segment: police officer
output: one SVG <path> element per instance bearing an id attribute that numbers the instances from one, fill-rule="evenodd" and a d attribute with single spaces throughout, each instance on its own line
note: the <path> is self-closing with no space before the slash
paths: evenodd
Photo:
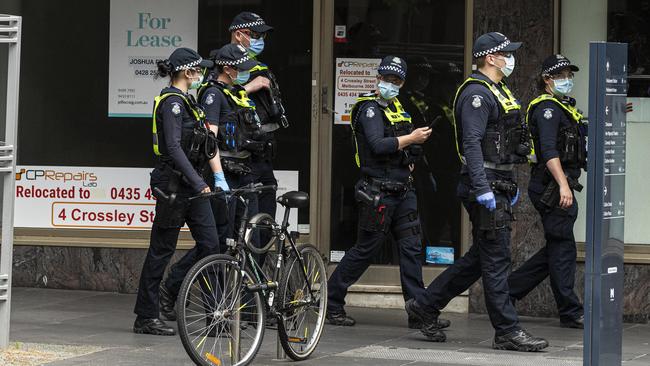
<path id="1" fill-rule="evenodd" d="M 516 163 L 524 163 L 529 152 L 528 134 L 522 127 L 520 120 L 520 104 L 503 81 L 514 70 L 515 60 L 513 52 L 521 46 L 521 42 L 512 42 L 501 33 L 493 32 L 480 36 L 474 44 L 473 53 L 478 69 L 458 88 L 453 107 L 459 157 L 463 163 L 457 192 L 469 214 L 472 225 L 473 244 L 465 255 L 449 267 L 432 282 L 423 294 L 406 303 L 408 315 L 420 317 L 423 321 L 422 333 L 431 341 L 441 342 L 446 340 L 446 336 L 439 328 L 436 320 L 441 310 L 456 296 L 461 294 L 482 276 L 487 310 L 496 333 L 492 348 L 522 351 L 536 351 L 549 346 L 546 340 L 534 337 L 520 327 L 517 314 L 509 296 L 507 277 L 510 266 L 510 231 L 511 209 L 518 197 L 518 191 L 514 182 L 512 171 Z"/>
<path id="2" fill-rule="evenodd" d="M 228 135 L 226 130 L 235 129 L 239 132 L 239 126 L 235 127 L 236 121 L 233 109 L 239 109 L 235 101 L 241 104 L 248 100 L 245 96 L 245 91 L 241 85 L 247 81 L 248 70 L 258 63 L 250 58 L 243 47 L 230 44 L 220 50 L 216 50 L 211 53 L 212 58 L 218 57 L 215 67 L 207 72 L 207 81 L 202 84 L 197 93 L 200 104 L 205 114 L 206 123 L 212 132 L 220 136 L 221 144 L 217 158 L 210 160 L 210 167 L 203 178 L 214 189 L 218 188 L 224 191 L 229 191 L 230 187 L 238 188 L 253 181 L 248 165 L 250 161 L 250 153 L 240 149 L 239 156 L 234 152 L 229 143 L 235 143 L 234 135 Z M 236 214 L 237 205 L 228 205 L 224 195 L 210 200 L 216 226 L 220 241 L 220 251 L 225 251 L 227 238 L 234 238 L 234 224 L 238 218 Z M 160 305 L 160 311 L 163 317 L 168 320 L 176 320 L 175 305 L 177 293 L 182 283 L 182 278 L 167 278 L 161 286 Z M 249 204 L 253 211 L 257 211 L 257 195 L 251 195 Z M 264 83 L 257 82 L 251 84 L 249 88 L 264 88 Z M 251 109 L 254 115 L 254 106 L 246 105 Z M 237 140 L 237 148 L 242 143 Z M 196 253 L 196 249 L 189 252 Z M 229 138 L 228 143 L 223 143 Z M 251 121 L 256 122 L 254 117 Z"/>
<path id="3" fill-rule="evenodd" d="M 207 193 L 211 190 L 200 175 L 206 164 L 217 157 L 216 137 L 205 124 L 203 112 L 188 91 L 199 87 L 202 82 L 202 68 L 213 67 L 213 62 L 204 59 L 192 49 L 180 48 L 174 51 L 167 60 L 158 62 L 158 77 L 170 77 L 170 86 L 163 89 L 155 101 L 153 113 L 153 149 L 157 158 L 155 167 L 151 174 L 151 186 L 158 198 L 156 205 L 156 215 L 152 226 L 150 246 L 143 266 L 134 313 L 138 314 L 133 327 L 134 332 L 158 335 L 174 335 L 175 331 L 159 319 L 159 286 L 165 270 L 175 249 L 180 229 L 186 222 L 197 245 L 171 268 L 166 287 L 176 293 L 184 277 L 196 260 L 218 251 L 218 237 L 212 212 L 208 201 L 199 199 L 190 201 L 186 198 L 202 193 Z M 156 192 L 157 188 L 173 199 L 164 200 Z"/>
<path id="4" fill-rule="evenodd" d="M 585 138 L 586 126 L 582 120 L 582 114 L 575 108 L 575 100 L 569 96 L 572 90 L 574 73 L 580 70 L 565 57 L 559 54 L 550 56 L 544 60 L 538 82 L 541 95 L 532 101 L 528 107 L 526 119 L 530 127 L 535 152 L 528 191 L 532 203 L 541 215 L 546 241 L 546 245 L 509 276 L 510 296 L 517 300 L 522 299 L 550 274 L 550 282 L 560 316 L 560 326 L 570 328 L 583 328 L 584 319 L 582 306 L 574 291 L 576 264 L 576 246 L 573 229 L 578 213 L 578 208 L 573 191 L 581 188 L 577 182 L 581 172 L 586 163 L 586 153 Z M 551 196 L 544 192 L 555 192 Z"/>
<path id="5" fill-rule="evenodd" d="M 245 85 L 246 89 L 256 106 L 256 111 L 261 121 L 261 130 L 264 134 L 260 137 L 265 143 L 265 148 L 252 154 L 251 161 L 252 174 L 255 178 L 254 183 L 260 183 L 264 185 L 277 185 L 277 181 L 274 175 L 272 161 L 275 154 L 275 143 L 274 132 L 281 127 L 288 127 L 288 123 L 283 106 L 277 81 L 270 68 L 261 62 L 251 70 L 250 81 L 256 83 L 265 83 L 265 88 L 254 90 L 256 88 Z M 265 42 L 268 33 L 273 30 L 259 15 L 251 12 L 242 12 L 234 18 L 229 28 L 231 35 L 231 43 L 241 45 L 246 48 L 250 56 L 256 59 L 264 50 Z M 259 194 L 259 211 L 275 217 L 276 213 L 276 197 L 274 192 L 268 191 Z M 260 231 L 260 240 L 266 243 L 270 238 L 268 231 Z M 264 255 L 260 259 L 260 265 L 263 263 Z"/>
<path id="6" fill-rule="evenodd" d="M 259 79 L 255 82 L 249 83 L 250 70 L 259 63 L 251 58 L 243 46 L 236 44 L 229 44 L 214 52 L 214 57 L 216 77 L 210 79 L 199 91 L 199 99 L 206 112 L 206 117 L 213 127 L 218 127 L 220 139 L 220 151 L 226 179 L 229 185 L 235 189 L 257 181 L 252 169 L 252 157 L 254 153 L 265 148 L 265 141 L 259 137 L 263 135 L 261 128 L 261 122 L 256 112 L 256 106 L 248 96 L 245 87 L 252 91 L 256 91 L 269 86 Z M 234 209 L 237 205 L 231 205 L 232 210 L 228 216 L 229 220 L 228 231 L 222 235 L 233 238 L 239 216 Z M 247 197 L 250 212 L 258 212 L 258 202 L 256 193 Z M 220 213 L 216 211 L 215 218 L 220 217 Z"/>
<path id="7" fill-rule="evenodd" d="M 333 325 L 353 326 L 356 320 L 346 315 L 344 308 L 346 294 L 349 287 L 358 280 L 368 267 L 372 257 L 390 233 L 395 237 L 400 253 L 400 269 L 403 291 L 410 299 L 423 291 L 421 255 L 420 226 L 417 211 L 417 202 L 410 175 L 412 166 L 421 152 L 420 144 L 426 141 L 431 132 L 428 127 L 413 129 L 411 117 L 403 108 L 397 97 L 406 78 L 407 66 L 402 58 L 387 55 L 381 62 L 377 74 L 378 90 L 372 93 L 362 95 L 352 109 L 352 128 L 356 149 L 356 161 L 361 170 L 361 178 L 356 185 L 356 197 L 359 202 L 358 242 L 345 255 L 328 281 L 328 304 L 327 319 Z"/>

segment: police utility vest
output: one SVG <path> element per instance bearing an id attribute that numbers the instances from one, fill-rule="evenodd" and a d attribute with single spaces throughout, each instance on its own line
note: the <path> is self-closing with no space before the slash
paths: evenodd
<path id="1" fill-rule="evenodd" d="M 169 165 L 174 168 L 171 158 L 168 155 L 167 147 L 164 143 L 163 129 L 160 123 L 170 123 L 158 120 L 159 108 L 166 99 L 172 96 L 177 96 L 183 101 L 183 105 L 190 118 L 183 116 L 183 120 L 181 130 L 181 148 L 194 168 L 198 171 L 202 170 L 207 162 L 209 160 L 216 156 L 217 146 L 217 138 L 214 133 L 207 128 L 205 121 L 205 113 L 192 97 L 180 93 L 171 92 L 164 93 L 154 98 L 154 105 L 152 121 L 153 148 L 154 154 L 160 158 L 162 162 Z"/>
<path id="2" fill-rule="evenodd" d="M 520 121 L 521 105 L 509 89 L 503 82 L 498 83 L 503 92 L 492 83 L 478 78 L 469 77 L 457 90 L 453 104 L 453 121 L 456 140 L 456 149 L 461 162 L 465 163 L 462 146 L 462 124 L 458 123 L 457 106 L 457 100 L 462 91 L 470 84 L 479 84 L 485 86 L 495 97 L 500 107 L 497 119 L 488 119 L 485 133 L 481 145 L 484 161 L 493 164 L 514 164 L 525 163 L 530 152 L 530 141 L 529 134 Z"/>
<path id="3" fill-rule="evenodd" d="M 251 74 L 250 78 L 252 79 L 258 76 L 267 77 L 270 81 L 270 89 L 263 89 L 251 94 L 250 98 L 255 101 L 257 108 L 257 112 L 260 118 L 263 132 L 268 134 L 267 139 L 272 139 L 272 133 L 281 127 L 288 128 L 288 121 L 286 117 L 278 84 L 274 74 L 270 70 L 267 65 L 258 62 L 258 64 L 249 70 Z"/>
<path id="4" fill-rule="evenodd" d="M 559 153 L 560 162 L 566 167 L 577 168 L 586 168 L 586 136 L 584 132 L 586 128 L 581 112 L 567 101 L 560 100 L 549 94 L 542 94 L 531 102 L 528 107 L 526 115 L 526 123 L 530 129 L 532 137 L 532 144 L 533 148 L 529 158 L 530 164 L 537 164 L 539 161 L 535 148 L 540 146 L 538 128 L 538 123 L 544 123 L 544 120 L 538 121 L 532 116 L 539 104 L 545 101 L 552 102 L 562 110 L 571 123 L 569 126 L 560 126 L 557 138 L 557 149 Z"/>
<path id="5" fill-rule="evenodd" d="M 383 113 L 384 129 L 384 137 L 397 137 L 407 135 L 411 133 L 413 129 L 411 117 L 404 109 L 397 98 L 393 98 L 393 101 L 385 107 L 378 103 L 379 97 L 373 93 L 363 95 L 358 98 L 351 111 L 352 120 L 351 124 L 355 149 L 355 160 L 358 167 L 365 166 L 363 167 L 386 169 L 403 167 L 407 166 L 415 161 L 415 157 L 421 153 L 421 147 L 418 145 L 411 145 L 407 149 L 390 154 L 385 154 L 379 155 L 372 152 L 365 138 L 359 138 L 358 133 L 358 127 L 360 112 L 360 107 L 366 103 L 372 103 Z M 395 110 L 391 110 L 391 104 Z M 413 147 L 412 152 L 409 148 Z"/>
<path id="6" fill-rule="evenodd" d="M 221 83 L 210 81 L 202 86 L 198 93 L 200 100 L 206 90 L 212 85 L 225 95 L 231 110 L 219 123 L 219 144 L 220 154 L 222 158 L 227 158 L 243 160 L 247 159 L 252 155 L 264 154 L 266 147 L 266 143 L 263 137 L 264 133 L 261 129 L 261 123 L 256 111 L 256 105 L 247 95 L 245 90 L 237 88 L 233 89 L 228 87 Z"/>

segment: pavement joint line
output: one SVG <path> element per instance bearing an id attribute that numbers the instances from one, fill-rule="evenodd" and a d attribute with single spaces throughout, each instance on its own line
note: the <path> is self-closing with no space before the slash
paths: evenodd
<path id="1" fill-rule="evenodd" d="M 480 362 L 485 365 L 497 365 L 501 366 L 512 365 L 520 365 L 522 361 L 529 362 L 533 361 L 542 362 L 546 365 L 565 365 L 582 366 L 582 358 L 571 357 L 559 358 L 549 357 L 543 352 L 533 354 L 529 354 L 512 352 L 458 352 L 441 349 L 414 349 L 402 347 L 391 348 L 372 346 L 365 346 L 353 350 L 340 353 L 336 356 L 344 357 L 412 361 L 429 362 L 442 362 L 463 365 L 468 365 L 468 362 Z"/>
<path id="2" fill-rule="evenodd" d="M 648 355 L 647 353 L 643 354 L 642 354 L 635 357 L 629 360 L 630 361 L 631 361 L 642 358 Z"/>

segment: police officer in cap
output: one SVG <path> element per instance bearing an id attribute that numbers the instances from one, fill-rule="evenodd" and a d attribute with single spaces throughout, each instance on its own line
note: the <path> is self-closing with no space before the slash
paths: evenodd
<path id="1" fill-rule="evenodd" d="M 411 169 L 421 151 L 420 145 L 426 141 L 432 131 L 427 127 L 414 129 L 410 116 L 403 108 L 397 97 L 406 78 L 407 66 L 403 59 L 392 55 L 383 59 L 377 71 L 378 91 L 360 96 L 351 111 L 351 125 L 356 148 L 356 161 L 362 176 L 356 186 L 356 197 L 359 204 L 358 241 L 345 255 L 328 281 L 328 304 L 327 319 L 333 325 L 353 326 L 356 320 L 346 315 L 344 308 L 347 289 L 358 280 L 368 267 L 372 258 L 390 233 L 394 236 L 399 247 L 402 289 L 406 298 L 412 298 L 423 291 L 421 255 L 420 224 L 418 217 L 416 196 L 412 186 Z"/>
<path id="2" fill-rule="evenodd" d="M 255 127 L 258 121 L 253 117 L 244 125 L 239 124 L 237 111 L 243 103 L 248 107 L 252 116 L 255 116 L 254 107 L 245 103 L 249 101 L 242 85 L 248 81 L 249 69 L 258 64 L 248 56 L 245 49 L 238 45 L 229 44 L 219 50 L 212 51 L 211 56 L 215 62 L 215 67 L 207 72 L 207 81 L 201 85 L 197 95 L 201 106 L 205 113 L 206 123 L 212 132 L 219 136 L 219 154 L 217 158 L 210 160 L 210 167 L 204 175 L 205 181 L 214 189 L 218 188 L 224 191 L 229 191 L 230 187 L 238 188 L 251 182 L 250 169 L 247 165 L 250 160 L 250 152 L 246 152 L 240 144 L 241 128 Z M 237 203 L 228 206 L 225 196 L 217 196 L 210 200 L 216 226 L 220 241 L 220 251 L 225 251 L 227 238 L 234 238 L 234 224 L 237 219 L 236 215 Z M 182 279 L 167 278 L 161 286 L 160 311 L 163 318 L 172 321 L 176 320 L 175 303 Z M 249 205 L 257 212 L 257 195 L 251 195 Z M 264 88 L 262 83 L 252 83 L 249 88 Z M 193 249 L 190 255 L 197 251 Z"/>
<path id="3" fill-rule="evenodd" d="M 544 60 L 538 80 L 538 87 L 541 95 L 532 101 L 528 107 L 526 119 L 530 127 L 534 149 L 534 154 L 531 159 L 533 164 L 528 191 L 532 203 L 541 215 L 546 241 L 546 245 L 509 276 L 510 296 L 519 301 L 550 275 L 550 282 L 560 316 L 560 326 L 570 328 L 583 328 L 584 320 L 582 305 L 574 291 L 576 264 L 576 246 L 573 229 L 578 213 L 578 208 L 573 190 L 582 188 L 577 182 L 582 170 L 586 165 L 586 126 L 583 122 L 583 116 L 575 106 L 575 100 L 569 96 L 572 90 L 574 73 L 580 69 L 560 54 L 550 56 Z M 544 192 L 555 192 L 546 196 Z"/>
<path id="4" fill-rule="evenodd" d="M 520 327 L 516 311 L 510 299 L 507 278 L 510 267 L 511 208 L 517 201 L 519 192 L 513 180 L 513 169 L 516 164 L 525 163 L 530 150 L 528 133 L 524 130 L 520 121 L 520 105 L 503 80 L 512 73 L 515 63 L 514 52 L 521 46 L 521 42 L 512 42 L 501 33 L 493 32 L 480 36 L 474 44 L 473 53 L 478 69 L 458 88 L 453 107 L 459 157 L 463 163 L 457 192 L 469 214 L 472 225 L 473 243 L 468 252 L 434 280 L 423 294 L 407 302 L 406 309 L 409 315 L 420 317 L 424 324 L 421 330 L 429 340 L 439 342 L 446 341 L 446 336 L 439 328 L 436 320 L 441 310 L 455 297 L 460 294 L 482 277 L 487 309 L 496 334 L 493 343 L 493 348 L 521 351 L 537 351 L 549 346 L 546 340 L 534 337 Z"/>
<path id="5" fill-rule="evenodd" d="M 153 113 L 153 149 L 157 158 L 155 167 L 151 174 L 151 186 L 158 199 L 156 203 L 156 214 L 152 227 L 150 245 L 142 270 L 134 312 L 137 316 L 133 328 L 134 332 L 158 335 L 174 335 L 176 331 L 159 319 L 159 287 L 166 268 L 174 252 L 181 227 L 187 223 L 197 245 L 171 268 L 165 287 L 176 294 L 181 282 L 192 265 L 204 256 L 218 252 L 218 236 L 210 203 L 203 199 L 188 201 L 188 197 L 210 192 L 208 185 L 200 176 L 204 168 L 212 159 L 218 159 L 216 136 L 206 125 L 203 111 L 188 91 L 199 87 L 203 79 L 203 68 L 213 67 L 212 61 L 202 59 L 196 51 L 186 48 L 178 48 L 166 60 L 158 62 L 158 77 L 170 77 L 170 86 L 163 89 L 155 101 Z M 170 199 L 162 199 L 156 189 L 161 191 Z M 218 174 L 217 165 L 212 164 Z"/>
<path id="6" fill-rule="evenodd" d="M 264 185 L 277 185 L 277 181 L 274 175 L 272 161 L 275 154 L 275 145 L 274 132 L 281 127 L 289 127 L 282 102 L 278 83 L 270 68 L 259 61 L 257 66 L 250 70 L 250 77 L 251 83 L 264 83 L 265 88 L 254 90 L 246 85 L 246 89 L 256 106 L 256 111 L 261 121 L 263 136 L 265 147 L 262 151 L 258 151 L 253 154 L 251 164 L 256 183 L 260 183 Z M 261 54 L 264 49 L 266 36 L 274 28 L 266 24 L 259 15 L 251 12 L 242 12 L 234 18 L 229 28 L 231 35 L 231 43 L 240 45 L 247 49 L 249 55 L 255 59 Z M 274 191 L 259 193 L 259 211 L 275 217 L 276 213 L 276 197 Z M 266 230 L 260 232 L 260 241 L 265 242 L 271 238 Z M 260 258 L 261 265 L 264 257 Z"/>
<path id="7" fill-rule="evenodd" d="M 256 178 L 251 167 L 253 154 L 265 147 L 265 140 L 258 140 L 261 133 L 261 122 L 256 112 L 256 106 L 248 96 L 245 86 L 253 92 L 265 87 L 263 83 L 248 83 L 250 76 L 250 70 L 257 65 L 257 61 L 252 59 L 243 46 L 235 44 L 228 44 L 214 52 L 216 78 L 210 80 L 199 92 L 199 99 L 204 107 L 208 121 L 219 129 L 221 158 L 228 184 L 234 188 L 239 188 L 245 185 L 255 182 Z M 234 210 L 228 216 L 229 225 L 226 235 L 234 238 L 235 225 L 238 221 L 239 216 Z M 249 212 L 258 212 L 257 194 L 252 194 L 247 197 Z M 230 205 L 230 209 L 235 209 L 237 205 Z M 218 211 L 215 217 L 219 216 Z"/>

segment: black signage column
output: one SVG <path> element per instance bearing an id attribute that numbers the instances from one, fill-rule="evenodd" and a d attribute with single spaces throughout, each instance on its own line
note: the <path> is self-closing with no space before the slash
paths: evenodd
<path id="1" fill-rule="evenodd" d="M 616 43 L 592 42 L 590 48 L 588 167 L 586 260 L 585 267 L 585 310 L 584 365 L 607 366 L 621 364 L 622 332 L 624 228 L 625 206 L 626 142 L 627 44 Z"/>

